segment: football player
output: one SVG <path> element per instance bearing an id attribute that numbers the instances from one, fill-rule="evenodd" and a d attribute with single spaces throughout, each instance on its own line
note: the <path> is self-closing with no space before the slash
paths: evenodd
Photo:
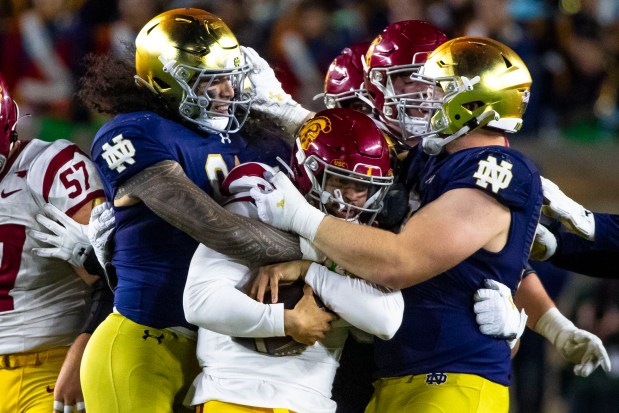
<path id="1" fill-rule="evenodd" d="M 298 237 L 283 233 L 258 222 L 227 212 L 217 204 L 219 182 L 237 163 L 251 161 L 274 164 L 277 156 L 287 157 L 291 147 L 272 130 L 255 126 L 249 136 L 243 128 L 251 106 L 269 105 L 269 97 L 254 89 L 254 71 L 246 58 L 251 49 L 241 49 L 232 32 L 218 17 L 199 9 L 174 9 L 158 15 L 145 25 L 136 38 L 135 51 L 127 50 L 127 57 L 99 56 L 90 60 L 87 72 L 81 80 L 80 98 L 93 110 L 116 115 L 99 130 L 93 142 L 91 154 L 103 182 L 106 198 L 113 203 L 116 222 L 113 261 L 117 277 L 114 302 L 115 310 L 97 329 L 84 354 L 82 382 L 86 403 L 91 412 L 166 412 L 182 410 L 182 400 L 189 385 L 199 370 L 195 355 L 196 332 L 183 315 L 182 295 L 190 259 L 199 242 L 239 259 L 260 264 L 302 258 Z M 287 119 L 285 115 L 304 117 L 308 112 L 289 99 L 279 99 L 279 119 Z"/>
<path id="2" fill-rule="evenodd" d="M 349 108 L 371 116 L 372 110 L 371 104 L 361 98 L 368 94 L 364 86 L 364 73 L 363 60 L 370 44 L 368 41 L 354 44 L 349 47 L 343 49 L 339 55 L 333 60 L 329 67 L 324 80 L 324 92 L 315 96 L 314 100 L 322 98 L 326 108 Z"/>
<path id="3" fill-rule="evenodd" d="M 243 292 L 257 265 L 244 265 L 226 255 L 200 244 L 191 262 L 184 296 L 185 312 L 188 320 L 199 326 L 198 357 L 203 370 L 196 380 L 196 391 L 191 402 L 202 412 L 241 412 L 258 411 L 334 412 L 336 405 L 331 399 L 331 386 L 341 352 L 349 330 L 353 326 L 384 339 L 393 337 L 402 320 L 403 302 L 400 292 L 377 287 L 365 280 L 336 273 L 321 265 L 299 260 L 280 274 L 279 282 L 294 281 L 300 277 L 315 291 L 327 308 L 342 318 L 336 321 L 333 314 L 316 309 L 315 304 L 307 307 L 302 299 L 293 310 L 284 310 L 275 293 L 272 302 L 262 304 L 262 295 L 255 301 Z M 393 180 L 389 151 L 383 134 L 367 116 L 351 110 L 337 108 L 319 112 L 300 129 L 293 151 L 290 172 L 297 187 L 322 211 L 341 220 L 371 225 L 382 204 L 382 200 Z M 235 168 L 224 182 L 222 193 L 230 196 L 226 208 L 258 219 L 249 192 L 254 188 L 273 188 L 264 178 L 265 172 L 276 173 L 272 168 L 256 163 L 248 163 Z M 251 350 L 235 341 L 232 337 L 265 337 L 289 335 L 308 346 L 302 353 L 293 356 L 276 357 Z M 325 335 L 315 336 L 304 326 L 297 323 L 298 313 L 312 309 L 317 317 L 333 321 L 331 330 Z M 342 272 L 335 263 L 328 261 L 329 268 Z"/>
<path id="4" fill-rule="evenodd" d="M 422 109 L 430 104 L 425 99 L 428 84 L 413 78 L 426 60 L 428 53 L 447 40 L 446 36 L 427 22 L 411 20 L 390 24 L 374 40 L 365 57 L 365 88 L 368 92 L 358 92 L 353 97 L 341 88 L 333 91 L 331 99 L 345 105 L 347 99 L 363 99 L 367 96 L 378 120 L 383 122 L 390 134 L 406 139 L 406 146 L 394 146 L 404 160 L 393 167 L 397 171 L 411 167 L 419 168 L 427 156 L 413 153 L 409 160 L 403 156 L 420 141 L 417 135 L 423 135 L 427 123 Z M 493 283 L 490 289 L 483 288 L 475 294 L 477 318 L 481 331 L 496 337 L 513 337 L 514 327 L 521 335 L 525 320 L 530 328 L 545 336 L 560 354 L 575 365 L 575 374 L 587 376 L 600 364 L 605 371 L 609 369 L 608 355 L 599 338 L 583 330 L 578 329 L 561 314 L 545 290 L 536 273 L 527 265 L 523 277 L 524 281 L 517 291 L 516 302 L 523 305 L 529 317 L 518 316 L 519 310 L 513 306 L 512 295 L 507 289 L 497 283 Z M 396 205 L 402 205 L 400 197 L 387 197 L 381 216 L 383 223 L 398 215 Z M 355 59 L 339 59 L 330 67 L 333 73 L 356 73 L 355 69 L 340 67 Z M 552 197 L 551 188 L 557 186 L 542 177 L 544 197 Z M 413 209 L 419 204 L 412 190 L 410 203 Z M 580 214 L 583 224 L 576 225 L 580 227 L 588 223 L 586 214 Z M 404 187 L 411 188 L 414 184 L 410 179 Z M 517 342 L 512 338 L 509 345 L 514 346 Z M 408 192 L 397 184 L 398 191 Z M 563 339 L 557 340 L 559 330 Z M 417 164 L 409 166 L 414 158 Z M 400 177 L 406 177 L 406 173 L 400 173 Z M 581 352 L 576 348 L 587 348 Z M 501 296 L 505 302 L 501 303 Z"/>
<path id="5" fill-rule="evenodd" d="M 103 190 L 93 163 L 77 146 L 65 140 L 46 142 L 37 139 L 19 140 L 16 129 L 19 118 L 18 108 L 11 96 L 4 79 L 0 74 L 0 204 L 2 211 L 0 218 L 0 387 L 3 395 L 0 409 L 2 413 L 25 413 L 85 410 L 79 378 L 82 353 L 101 315 L 111 311 L 110 292 L 101 280 L 85 271 L 84 264 L 91 248 L 85 235 L 85 228 L 77 223 L 88 224 L 93 202 L 103 198 Z M 81 241 L 57 244 L 57 238 L 48 235 L 45 227 L 56 225 L 43 215 L 50 214 L 58 219 L 65 219 L 64 225 L 82 232 Z M 91 316 L 89 306 L 94 304 Z"/>
<path id="6" fill-rule="evenodd" d="M 590 211 L 564 194 L 553 182 L 542 178 L 544 196 L 547 202 L 542 208 L 542 213 L 551 219 L 547 224 L 555 230 L 551 230 L 540 224 L 536 234 L 534 250 L 534 259 L 543 260 L 548 260 L 554 265 L 571 271 L 595 277 L 606 278 L 617 278 L 616 264 L 619 247 L 619 215 L 614 214 L 596 213 Z M 558 230 L 554 220 L 560 221 Z"/>
<path id="7" fill-rule="evenodd" d="M 377 361 L 381 379 L 375 383 L 375 394 L 367 410 L 371 412 L 426 411 L 431 404 L 448 411 L 507 411 L 509 403 L 510 348 L 504 342 L 479 333 L 474 314 L 466 311 L 476 290 L 483 287 L 480 275 L 502 283 L 514 291 L 519 283 L 533 239 L 542 201 L 541 182 L 535 166 L 522 155 L 506 146 L 505 134 L 519 130 L 528 97 L 531 79 L 523 60 L 503 44 L 484 38 L 459 38 L 444 43 L 428 56 L 421 75 L 413 73 L 411 78 L 426 86 L 426 92 L 412 96 L 397 104 L 393 111 L 419 110 L 428 126 L 420 122 L 421 115 L 400 127 L 404 130 L 414 124 L 415 135 L 424 137 L 417 150 L 422 161 L 408 172 L 408 179 L 415 183 L 422 207 L 409 219 L 400 233 L 396 234 L 365 226 L 356 226 L 325 215 L 305 201 L 283 173 L 277 173 L 271 181 L 277 189 L 271 192 L 253 190 L 260 218 L 280 228 L 293 231 L 310 240 L 322 251 L 353 273 L 375 283 L 403 290 L 406 307 L 402 326 L 393 339 L 377 343 Z M 409 136 L 396 136 L 405 142 Z"/>

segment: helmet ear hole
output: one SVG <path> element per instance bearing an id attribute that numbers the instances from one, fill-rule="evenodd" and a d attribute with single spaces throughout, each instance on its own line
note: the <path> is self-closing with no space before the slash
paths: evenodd
<path id="1" fill-rule="evenodd" d="M 170 85 L 158 77 L 153 77 L 152 79 L 154 84 L 155 84 L 157 89 L 160 90 L 166 90 L 170 89 Z"/>

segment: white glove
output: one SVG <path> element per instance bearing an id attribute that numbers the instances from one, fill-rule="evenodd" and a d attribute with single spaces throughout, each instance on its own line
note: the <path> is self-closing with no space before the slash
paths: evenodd
<path id="1" fill-rule="evenodd" d="M 594 241 L 595 231 L 595 221 L 593 213 L 564 194 L 558 186 L 548 179 L 541 177 L 542 183 L 543 196 L 549 203 L 542 206 L 542 213 L 553 218 L 560 220 L 567 230 L 591 241 Z"/>
<path id="2" fill-rule="evenodd" d="M 544 226 L 538 223 L 535 234 L 531 251 L 530 258 L 536 261 L 545 261 L 555 254 L 557 246 L 557 240 L 554 234 Z"/>
<path id="3" fill-rule="evenodd" d="M 474 310 L 476 314 L 476 320 L 479 325 L 480 331 L 484 334 L 505 339 L 511 348 L 514 348 L 518 340 L 523 334 L 528 316 L 523 310 L 519 311 L 514 304 L 511 291 L 506 285 L 491 279 L 485 279 L 484 283 L 487 288 L 477 290 L 474 296 Z"/>
<path id="4" fill-rule="evenodd" d="M 273 184 L 276 189 L 271 191 L 264 191 L 257 187 L 251 189 L 250 194 L 254 200 L 258 211 L 258 215 L 261 221 L 286 231 L 291 231 L 310 241 L 313 241 L 318 228 L 325 214 L 309 204 L 305 198 L 292 183 L 284 173 L 281 171 L 271 177 L 267 177 L 267 180 Z"/>
<path id="5" fill-rule="evenodd" d="M 584 377 L 589 376 L 600 365 L 604 371 L 609 372 L 611 368 L 610 360 L 601 340 L 596 336 L 584 330 L 576 328 L 573 323 L 561 314 L 558 308 L 554 307 L 550 309 L 540 318 L 535 327 L 535 331 L 547 338 L 562 356 L 571 363 L 575 364 L 574 370 L 574 374 Z"/>
<path id="6" fill-rule="evenodd" d="M 269 116 L 272 120 L 283 128 L 291 136 L 295 134 L 306 119 L 311 115 L 310 111 L 304 108 L 282 89 L 281 83 L 277 79 L 274 72 L 267 62 L 252 48 L 241 46 L 243 52 L 246 60 L 253 68 L 249 73 L 249 79 L 253 85 L 254 90 L 256 95 L 251 105 L 251 110 L 263 113 Z"/>
<path id="7" fill-rule="evenodd" d="M 33 248 L 32 252 L 38 256 L 59 258 L 68 262 L 75 267 L 81 267 L 86 259 L 88 254 L 92 248 L 88 239 L 88 226 L 80 224 L 68 216 L 53 205 L 48 203 L 43 208 L 45 212 L 51 219 L 46 216 L 41 214 L 37 214 L 36 219 L 41 225 L 48 229 L 51 233 L 47 233 L 35 230 L 30 230 L 29 235 L 40 241 L 53 245 L 55 248 Z"/>
<path id="8" fill-rule="evenodd" d="M 106 257 L 106 244 L 115 226 L 115 219 L 114 210 L 110 202 L 106 202 L 96 206 L 92 209 L 88 229 L 88 238 L 91 245 L 93 246 L 95 254 L 101 266 L 105 269 L 105 263 L 110 261 L 110 257 Z"/>

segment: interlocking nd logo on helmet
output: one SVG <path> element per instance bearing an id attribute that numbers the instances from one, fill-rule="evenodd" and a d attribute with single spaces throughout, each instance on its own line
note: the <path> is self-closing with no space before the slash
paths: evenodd
<path id="1" fill-rule="evenodd" d="M 309 148 L 310 144 L 317 138 L 320 132 L 326 133 L 330 133 L 332 129 L 331 120 L 327 117 L 322 116 L 318 116 L 305 123 L 305 124 L 299 132 L 299 136 L 301 144 L 301 148 L 305 151 Z"/>

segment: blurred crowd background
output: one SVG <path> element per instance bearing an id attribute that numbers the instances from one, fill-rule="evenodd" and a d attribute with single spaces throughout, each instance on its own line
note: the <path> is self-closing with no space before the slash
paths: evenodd
<path id="1" fill-rule="evenodd" d="M 286 91 L 306 107 L 319 111 L 323 103 L 312 98 L 323 90 L 324 75 L 331 61 L 345 47 L 357 42 L 372 40 L 388 23 L 409 19 L 427 19 L 452 37 L 470 35 L 492 37 L 512 47 L 526 61 L 533 78 L 532 95 L 522 131 L 511 140 L 513 146 L 525 153 L 538 163 L 545 176 L 553 180 L 570 196 L 595 211 L 619 213 L 619 0 L 171 0 L 0 0 L 0 69 L 20 107 L 20 113 L 33 115 L 21 119 L 18 129 L 22 138 L 36 137 L 46 140 L 71 139 L 88 152 L 95 131 L 106 120 L 85 110 L 74 97 L 86 54 L 121 50 L 124 42 L 131 42 L 141 27 L 159 12 L 178 7 L 198 7 L 219 15 L 230 27 L 242 45 L 253 47 L 273 66 Z M 613 373 L 597 371 L 588 379 L 574 378 L 570 368 L 534 333 L 527 333 L 514 364 L 513 412 L 619 412 L 619 280 L 603 281 L 563 272 L 542 263 L 537 270 L 562 311 L 579 325 L 603 338 L 613 360 Z"/>

